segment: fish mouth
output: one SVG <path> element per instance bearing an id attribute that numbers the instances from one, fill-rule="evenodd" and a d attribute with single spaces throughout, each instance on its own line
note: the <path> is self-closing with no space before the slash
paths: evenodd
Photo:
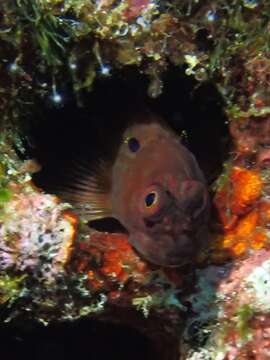
<path id="1" fill-rule="evenodd" d="M 193 238 L 192 240 L 188 234 L 182 234 L 176 241 L 170 238 L 164 237 L 156 238 L 152 238 L 144 234 L 135 234 L 129 238 L 130 243 L 132 244 L 139 254 L 149 262 L 156 265 L 164 267 L 180 267 L 189 263 L 193 262 L 201 248 L 195 244 Z"/>
<path id="2" fill-rule="evenodd" d="M 170 259 L 169 261 L 166 259 L 157 259 L 153 257 L 149 256 L 148 257 L 144 256 L 147 261 L 153 264 L 158 266 L 163 267 L 177 268 L 182 267 L 193 262 L 193 260 L 191 259 L 181 257 L 181 258 Z"/>
<path id="3" fill-rule="evenodd" d="M 193 262 L 194 261 L 194 257 L 187 257 L 182 255 L 176 256 L 175 255 L 163 256 L 159 257 L 155 254 L 144 253 L 144 254 L 141 255 L 149 262 L 155 265 L 163 267 L 167 267 L 174 268 L 181 267 Z"/>

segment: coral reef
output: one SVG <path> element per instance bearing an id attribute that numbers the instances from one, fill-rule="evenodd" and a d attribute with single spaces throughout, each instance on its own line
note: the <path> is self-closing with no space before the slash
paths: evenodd
<path id="1" fill-rule="evenodd" d="M 196 346 L 185 355 L 185 359 L 269 359 L 269 250 L 259 250 L 248 258 L 240 261 L 235 264 L 231 263 L 224 266 L 211 266 L 206 270 L 200 271 L 199 276 L 197 294 L 192 296 L 191 301 L 195 302 L 195 298 L 201 297 L 194 305 L 194 309 L 199 311 L 194 317 L 189 320 L 185 339 L 190 342 L 193 341 L 192 336 L 194 337 L 194 323 L 202 325 L 200 336 L 196 334 L 198 340 Z M 212 303 L 209 307 L 209 299 Z"/>
<path id="2" fill-rule="evenodd" d="M 269 4 L 265 1 L 249 1 L 243 0 L 223 1 L 197 1 L 189 0 L 168 2 L 164 1 L 146 0 L 98 1 L 18 0 L 3 2 L 0 9 L 1 17 L 1 28 L 0 37 L 3 56 L 1 63 L 2 73 L 1 77 L 2 89 L 1 108 L 4 112 L 2 118 L 9 122 L 22 117 L 20 109 L 24 109 L 23 114 L 25 119 L 36 98 L 41 98 L 56 106 L 61 106 L 65 101 L 65 82 L 73 84 L 74 91 L 79 95 L 83 90 L 91 88 L 96 77 L 111 76 L 114 70 L 128 66 L 136 66 L 150 78 L 149 94 L 156 98 L 163 90 L 162 76 L 170 62 L 180 67 L 185 64 L 187 74 L 193 76 L 200 82 L 213 80 L 224 97 L 230 119 L 265 115 L 269 113 L 268 95 L 268 52 Z M 37 65 L 32 67 L 33 57 Z"/>
<path id="3" fill-rule="evenodd" d="M 22 318 L 31 318 L 46 324 L 52 321 L 72 320 L 88 316 L 105 317 L 108 310 L 137 310 L 144 320 L 132 316 L 130 320 L 140 328 L 145 326 L 147 317 L 160 316 L 160 326 L 156 339 L 164 332 L 181 342 L 181 359 L 269 359 L 269 235 L 270 206 L 269 197 L 269 112 L 269 46 L 270 2 L 256 0 L 181 0 L 168 1 L 146 0 L 32 0 L 1 1 L 0 8 L 0 88 L 1 94 L 0 145 L 0 317 L 5 323 Z M 214 186 L 214 202 L 220 222 L 212 235 L 212 244 L 196 269 L 196 275 L 192 282 L 192 271 L 185 273 L 183 269 L 170 271 L 150 265 L 138 256 L 128 242 L 126 234 L 113 234 L 94 231 L 73 214 L 69 204 L 63 204 L 53 195 L 47 194 L 36 188 L 31 181 L 31 173 L 38 169 L 34 161 L 21 161 L 17 154 L 24 151 L 18 135 L 25 132 L 31 112 L 40 101 L 54 107 L 64 106 L 67 87 L 71 87 L 79 104 L 84 105 L 84 93 L 94 88 L 96 78 L 113 77 L 114 71 L 131 67 L 149 77 L 148 94 L 156 98 L 163 92 L 163 76 L 172 64 L 196 80 L 197 87 L 208 81 L 213 82 L 222 96 L 233 146 L 231 154 Z M 149 333 L 154 330 L 151 320 L 148 324 Z"/>

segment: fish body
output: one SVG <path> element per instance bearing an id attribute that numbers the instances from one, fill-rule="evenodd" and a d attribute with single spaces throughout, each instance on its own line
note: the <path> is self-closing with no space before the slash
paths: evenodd
<path id="1" fill-rule="evenodd" d="M 129 241 L 138 252 L 149 261 L 155 264 L 163 266 L 179 266 L 192 261 L 206 244 L 208 239 L 207 226 L 209 211 L 209 202 L 208 193 L 204 177 L 193 155 L 186 147 L 181 144 L 179 137 L 156 117 L 151 117 L 147 122 L 135 124 L 127 128 L 123 135 L 123 141 L 119 147 L 115 160 L 110 168 L 104 163 L 95 173 L 87 176 L 86 170 L 80 185 L 75 189 L 71 197 L 76 202 L 89 204 L 88 210 L 81 213 L 88 215 L 89 219 L 101 218 L 109 215 L 119 220 L 129 233 Z"/>
<path id="2" fill-rule="evenodd" d="M 180 265 L 191 260 L 207 241 L 207 222 L 209 210 L 208 194 L 203 175 L 193 155 L 180 142 L 179 137 L 170 130 L 165 128 L 158 121 L 148 124 L 138 124 L 128 129 L 124 137 L 128 139 L 120 148 L 113 170 L 112 179 L 112 207 L 114 216 L 125 226 L 129 233 L 129 241 L 146 259 L 159 265 L 170 266 Z M 135 152 L 130 151 L 128 142 L 132 139 L 136 139 L 140 144 L 140 148 Z M 147 200 L 154 203 L 147 204 Z"/>

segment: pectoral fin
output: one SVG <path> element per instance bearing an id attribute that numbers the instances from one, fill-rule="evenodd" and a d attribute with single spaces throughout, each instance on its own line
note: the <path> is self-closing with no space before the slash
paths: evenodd
<path id="1" fill-rule="evenodd" d="M 75 163 L 67 177 L 66 185 L 62 186 L 57 193 L 62 200 L 71 203 L 71 204 L 78 215 L 90 221 L 112 216 L 111 189 L 111 165 L 102 160 L 100 160 L 90 167 L 89 163 L 80 161 Z"/>

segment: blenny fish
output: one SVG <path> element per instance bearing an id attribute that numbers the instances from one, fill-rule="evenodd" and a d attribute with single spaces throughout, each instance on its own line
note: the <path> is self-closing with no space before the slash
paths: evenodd
<path id="1" fill-rule="evenodd" d="M 205 179 L 192 153 L 182 144 L 179 136 L 162 121 L 158 116 L 151 114 L 147 121 L 135 123 L 127 128 L 123 134 L 123 140 L 118 149 L 114 161 L 110 164 L 104 160 L 99 162 L 94 170 L 90 170 L 87 163 L 76 164 L 76 181 L 65 189 L 62 195 L 64 199 L 70 201 L 77 209 L 78 213 L 90 221 L 107 217 L 114 217 L 124 226 L 129 235 L 129 241 L 139 254 L 152 263 L 162 266 L 181 266 L 194 260 L 198 253 L 207 244 L 208 234 L 207 227 L 209 212 L 209 199 Z"/>

